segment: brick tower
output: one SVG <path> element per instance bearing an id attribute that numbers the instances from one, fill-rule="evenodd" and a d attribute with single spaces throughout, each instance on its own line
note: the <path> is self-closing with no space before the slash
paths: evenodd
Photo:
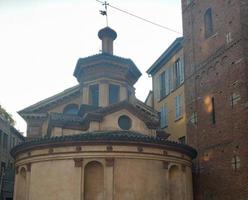
<path id="1" fill-rule="evenodd" d="M 248 199 L 248 92 L 248 24 L 248 0 L 182 0 L 182 6 L 184 37 L 185 69 L 185 84 L 187 124 L 187 136 L 189 145 L 195 147 L 198 151 L 198 157 L 195 161 L 195 172 L 194 191 L 196 200 L 241 200 Z"/>

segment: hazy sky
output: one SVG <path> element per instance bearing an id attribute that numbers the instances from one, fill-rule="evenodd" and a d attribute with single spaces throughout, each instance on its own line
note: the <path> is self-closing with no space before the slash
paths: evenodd
<path id="1" fill-rule="evenodd" d="M 25 133 L 26 129 L 26 124 L 16 112 L 26 107 L 77 84 L 76 78 L 72 75 L 78 58 L 84 57 L 98 53 L 101 48 L 101 43 L 97 36 L 98 31 L 105 26 L 105 18 L 99 14 L 99 10 L 103 8 L 101 4 L 94 0 L 0 0 L 0 104 L 4 106 L 13 116 L 17 123 L 16 128 Z M 145 72 L 170 44 L 175 39 L 181 35 L 163 29 L 139 20 L 111 8 L 109 8 L 109 26 L 117 32 L 118 36 L 114 44 L 114 54 L 122 57 L 131 58 L 135 63 L 143 74 L 135 86 L 136 88 L 136 96 L 140 99 L 144 101 L 151 87 L 151 80 Z M 181 0 L 109 0 L 110 4 L 160 24 L 182 32 L 181 15 Z"/>

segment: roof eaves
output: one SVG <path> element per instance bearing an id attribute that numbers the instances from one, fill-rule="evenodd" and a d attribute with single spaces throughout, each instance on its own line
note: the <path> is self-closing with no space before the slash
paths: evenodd
<path id="1" fill-rule="evenodd" d="M 146 72 L 147 74 L 152 75 L 158 71 L 162 66 L 164 64 L 171 58 L 173 54 L 177 53 L 177 52 L 184 47 L 182 45 L 183 37 L 179 37 L 181 38 L 177 38 L 164 52 L 152 65 Z"/>
<path id="2" fill-rule="evenodd" d="M 22 110 L 18 111 L 18 114 L 22 115 L 24 113 L 28 113 L 33 111 L 50 104 L 57 100 L 62 98 L 65 97 L 69 96 L 79 91 L 79 85 L 75 85 L 77 86 L 74 86 L 63 91 L 57 94 L 47 98 L 32 105 Z"/>

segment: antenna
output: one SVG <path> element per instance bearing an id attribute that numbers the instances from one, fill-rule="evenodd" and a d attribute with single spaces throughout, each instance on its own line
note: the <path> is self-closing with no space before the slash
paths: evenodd
<path id="1" fill-rule="evenodd" d="M 105 14 L 106 18 L 106 24 L 108 27 L 108 16 L 107 9 L 109 5 L 109 3 L 107 3 L 107 1 L 102 2 L 97 0 L 99 2 L 103 4 L 101 5 L 103 5 L 105 10 L 100 10 L 100 14 L 104 16 Z"/>

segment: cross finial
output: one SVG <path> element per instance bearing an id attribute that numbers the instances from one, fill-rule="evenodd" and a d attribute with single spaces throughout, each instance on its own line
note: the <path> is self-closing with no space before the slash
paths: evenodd
<path id="1" fill-rule="evenodd" d="M 106 2 L 108 1 L 103 1 L 105 2 L 101 4 L 103 5 L 105 10 L 100 10 L 100 14 L 103 15 L 107 16 L 106 17 L 106 24 L 108 27 L 108 19 L 107 6 L 110 4 Z"/>

